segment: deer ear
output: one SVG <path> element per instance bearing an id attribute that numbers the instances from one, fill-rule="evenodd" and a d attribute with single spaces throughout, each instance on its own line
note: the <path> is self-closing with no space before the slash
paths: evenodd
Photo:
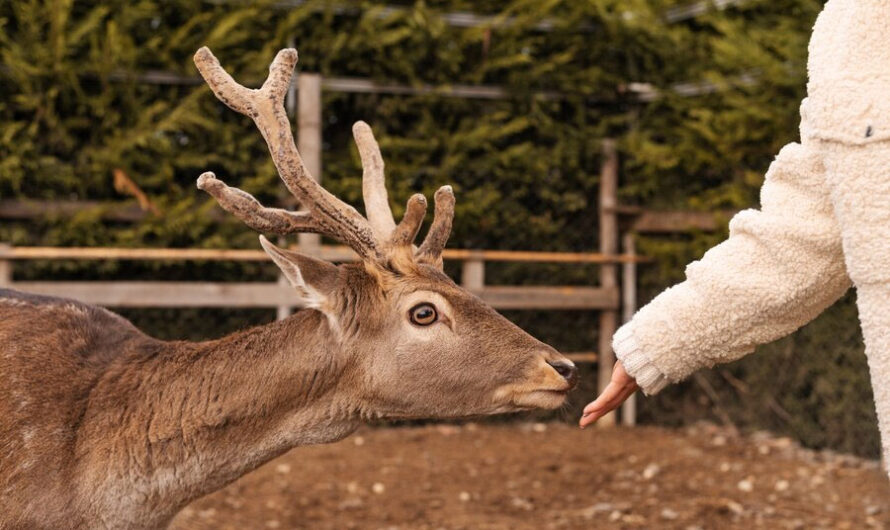
<path id="1" fill-rule="evenodd" d="M 332 294 L 336 286 L 339 271 L 336 266 L 328 262 L 278 247 L 261 235 L 259 239 L 263 248 L 297 291 L 308 307 L 315 308 L 321 307 L 323 301 Z"/>

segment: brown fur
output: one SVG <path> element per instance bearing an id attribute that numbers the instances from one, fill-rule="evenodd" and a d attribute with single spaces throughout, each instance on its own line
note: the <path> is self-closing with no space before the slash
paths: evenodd
<path id="1" fill-rule="evenodd" d="M 186 503 L 221 487 L 294 446 L 330 442 L 346 436 L 367 418 L 455 417 L 560 405 L 571 385 L 546 362 L 567 363 L 557 352 L 527 335 L 433 267 L 420 265 L 407 273 L 348 265 L 315 270 L 315 282 L 327 291 L 324 309 L 300 311 L 286 320 L 203 343 L 161 341 L 148 337 L 122 318 L 106 310 L 66 300 L 0 289 L 0 524 L 0 528 L 163 528 Z M 421 292 L 420 299 L 435 298 L 447 320 L 422 329 L 408 322 L 404 303 Z M 428 341 L 423 333 L 437 334 Z"/>

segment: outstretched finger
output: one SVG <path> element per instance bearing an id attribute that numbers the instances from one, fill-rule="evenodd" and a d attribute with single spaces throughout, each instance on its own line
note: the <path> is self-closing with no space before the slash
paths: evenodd
<path id="1" fill-rule="evenodd" d="M 613 381 L 610 383 L 599 397 L 584 408 L 583 415 L 578 424 L 583 428 L 596 421 L 604 415 L 618 407 L 628 394 L 625 386 Z"/>
<path id="2" fill-rule="evenodd" d="M 612 380 L 607 386 L 603 392 L 593 401 L 586 406 L 583 411 L 585 415 L 590 414 L 598 410 L 606 408 L 617 399 L 620 394 L 622 389 L 622 385 Z"/>

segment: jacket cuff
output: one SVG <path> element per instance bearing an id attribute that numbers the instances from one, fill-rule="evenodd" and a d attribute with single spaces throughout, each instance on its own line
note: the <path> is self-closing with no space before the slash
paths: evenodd
<path id="1" fill-rule="evenodd" d="M 657 368 L 653 364 L 639 345 L 633 333 L 632 322 L 628 322 L 619 329 L 613 337 L 612 345 L 616 356 L 622 363 L 628 375 L 634 378 L 641 389 L 647 395 L 652 395 L 657 393 L 670 383 L 666 376 Z"/>

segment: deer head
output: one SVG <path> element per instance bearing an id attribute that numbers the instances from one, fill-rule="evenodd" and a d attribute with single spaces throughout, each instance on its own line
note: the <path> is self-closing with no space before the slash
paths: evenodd
<path id="1" fill-rule="evenodd" d="M 451 231 L 455 200 L 450 185 L 436 191 L 434 219 L 425 240 L 417 247 L 413 243 L 427 211 L 427 201 L 420 193 L 409 198 L 402 221 L 395 223 L 388 201 L 381 152 L 368 124 L 357 122 L 352 129 L 363 166 L 363 194 L 367 218 L 329 193 L 312 178 L 297 151 L 283 103 L 297 59 L 296 49 L 280 50 L 270 67 L 270 74 L 260 89 L 249 89 L 235 82 L 206 47 L 195 53 L 196 66 L 218 99 L 234 110 L 252 118 L 266 141 L 281 179 L 305 210 L 300 212 L 264 207 L 247 192 L 228 186 L 209 172 L 198 178 L 198 187 L 212 195 L 222 207 L 258 232 L 282 235 L 304 232 L 318 233 L 349 245 L 360 257 L 359 263 L 336 265 L 273 245 L 261 235 L 260 243 L 299 294 L 305 306 L 326 316 L 321 321 L 339 351 L 350 359 L 364 415 L 380 417 L 450 417 L 560 406 L 576 380 L 576 367 L 563 356 L 518 328 L 473 294 L 455 284 L 442 270 L 442 252 Z"/>

